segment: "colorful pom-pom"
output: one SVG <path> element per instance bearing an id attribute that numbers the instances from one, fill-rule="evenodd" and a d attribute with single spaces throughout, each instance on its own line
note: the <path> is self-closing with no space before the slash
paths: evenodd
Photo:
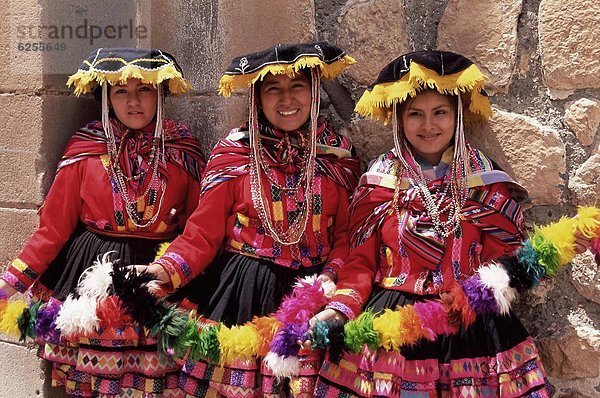
<path id="1" fill-rule="evenodd" d="M 249 323 L 241 326 L 233 326 L 230 328 L 223 325 L 220 329 L 218 334 L 221 356 L 220 360 L 222 364 L 226 364 L 231 363 L 236 360 L 247 360 L 255 356 L 259 338 L 258 332 L 256 328 L 253 324 Z"/>
<path id="2" fill-rule="evenodd" d="M 380 343 L 379 334 L 374 330 L 373 322 L 375 317 L 373 313 L 367 310 L 362 313 L 356 318 L 353 320 L 348 322 L 344 327 L 344 342 L 349 351 L 355 353 L 361 352 L 365 344 L 372 349 L 376 348 Z"/>
<path id="3" fill-rule="evenodd" d="M 16 337 L 20 337 L 20 332 L 18 327 L 17 320 L 27 306 L 27 303 L 24 301 L 19 299 L 8 303 L 5 309 L 1 320 L 0 321 L 0 332 L 10 336 Z"/>
<path id="4" fill-rule="evenodd" d="M 324 321 L 319 320 L 312 326 L 310 338 L 312 342 L 312 349 L 326 349 L 330 342 L 328 334 L 329 334 L 329 328 L 328 323 Z"/>
<path id="5" fill-rule="evenodd" d="M 398 312 L 386 308 L 382 313 L 373 320 L 373 327 L 379 337 L 381 347 L 389 351 L 394 350 L 398 350 L 401 344 L 400 338 L 401 338 L 399 329 L 400 315 Z"/>

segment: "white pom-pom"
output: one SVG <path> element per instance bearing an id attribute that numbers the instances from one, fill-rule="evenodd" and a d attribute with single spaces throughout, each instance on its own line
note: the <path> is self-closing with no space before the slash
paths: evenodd
<path id="1" fill-rule="evenodd" d="M 275 376 L 280 378 L 296 376 L 300 373 L 300 366 L 298 357 L 292 356 L 288 357 L 280 356 L 273 352 L 269 352 L 264 358 L 264 361 L 266 364 L 272 371 Z"/>
<path id="2" fill-rule="evenodd" d="M 484 286 L 491 289 L 494 293 L 494 297 L 498 306 L 498 308 L 501 314 L 507 314 L 510 310 L 511 304 L 515 299 L 517 294 L 516 289 L 510 287 L 510 277 L 504 268 L 500 265 L 496 263 L 492 263 L 487 266 L 479 268 L 477 272 L 479 273 L 480 279 Z"/>
<path id="3" fill-rule="evenodd" d="M 306 276 L 297 280 L 294 285 L 294 287 L 302 287 L 306 284 L 310 285 L 314 285 L 316 282 L 318 278 L 318 274 L 311 274 L 313 275 Z"/>
<path id="4" fill-rule="evenodd" d="M 77 290 L 80 295 L 101 299 L 108 295 L 108 290 L 112 282 L 112 278 L 111 273 L 113 269 L 113 263 L 111 259 L 112 254 L 116 251 L 110 251 L 102 255 L 102 258 L 98 257 L 93 266 L 85 270 L 81 276 L 78 285 Z"/>
<path id="5" fill-rule="evenodd" d="M 96 299 L 84 296 L 75 299 L 72 295 L 69 295 L 61 307 L 56 320 L 56 326 L 60 330 L 62 335 L 66 337 L 80 335 L 85 335 L 93 332 L 99 327 L 99 321 L 96 315 L 97 303 Z"/>

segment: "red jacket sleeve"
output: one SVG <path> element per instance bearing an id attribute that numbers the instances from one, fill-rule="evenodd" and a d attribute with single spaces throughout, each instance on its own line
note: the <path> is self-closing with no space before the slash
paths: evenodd
<path id="1" fill-rule="evenodd" d="M 154 262 L 161 265 L 169 275 L 172 289 L 176 289 L 187 283 L 196 276 L 204 271 L 213 260 L 221 247 L 226 231 L 226 220 L 231 214 L 234 201 L 236 178 L 221 183 L 212 188 L 201 196 L 195 210 L 187 221 L 183 233 L 172 242 L 164 255 Z"/>
<path id="2" fill-rule="evenodd" d="M 337 193 L 338 209 L 334 221 L 332 232 L 329 240 L 333 245 L 328 257 L 328 260 L 322 272 L 328 272 L 334 275 L 336 279 L 340 269 L 344 265 L 349 253 L 349 219 L 348 208 L 349 210 L 349 196 L 347 190 L 337 184 Z"/>
<path id="3" fill-rule="evenodd" d="M 25 291 L 48 267 L 66 243 L 79 223 L 82 206 L 82 202 L 80 194 L 82 169 L 86 167 L 86 161 L 80 161 L 63 168 L 57 175 L 51 187 L 39 212 L 40 216 L 39 226 L 19 255 L 11 264 L 2 278 L 21 292 Z"/>

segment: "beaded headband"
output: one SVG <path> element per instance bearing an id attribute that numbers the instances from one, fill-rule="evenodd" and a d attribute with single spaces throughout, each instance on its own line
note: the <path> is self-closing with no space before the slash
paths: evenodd
<path id="1" fill-rule="evenodd" d="M 192 87 L 183 77 L 182 71 L 172 55 L 157 49 L 117 48 L 101 48 L 92 52 L 83 62 L 76 73 L 70 76 L 67 83 L 69 87 L 73 86 L 75 94 L 79 95 L 92 92 L 98 86 L 102 86 L 105 81 L 112 85 L 125 83 L 127 79 L 134 78 L 140 79 L 144 83 L 157 86 L 164 82 L 167 82 L 166 88 L 170 94 L 176 95 L 188 92 Z"/>
<path id="2" fill-rule="evenodd" d="M 430 50 L 410 53 L 401 56 L 383 68 L 375 82 L 365 91 L 355 107 L 355 111 L 360 115 L 381 121 L 385 124 L 389 123 L 392 118 L 394 105 L 402 104 L 409 97 L 414 97 L 423 89 L 434 89 L 443 94 L 461 94 L 465 109 L 465 120 L 467 124 L 483 121 L 489 118 L 492 113 L 491 106 L 484 88 L 486 78 L 473 62 L 461 55 L 447 51 Z"/>
<path id="3" fill-rule="evenodd" d="M 219 93 L 227 98 L 237 89 L 247 87 L 262 79 L 268 74 L 285 74 L 292 77 L 302 69 L 306 68 L 311 69 L 318 68 L 322 78 L 329 79 L 335 78 L 347 67 L 357 62 L 342 50 L 326 42 L 314 42 L 297 44 L 277 45 L 266 50 L 234 58 L 219 82 Z"/>

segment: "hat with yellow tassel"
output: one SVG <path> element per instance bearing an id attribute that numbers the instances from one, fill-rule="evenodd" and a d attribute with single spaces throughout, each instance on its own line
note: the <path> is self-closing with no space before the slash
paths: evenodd
<path id="1" fill-rule="evenodd" d="M 83 62 L 76 73 L 70 76 L 67 83 L 69 87 L 73 86 L 76 96 L 90 92 L 107 81 L 110 85 L 125 84 L 128 79 L 133 78 L 139 79 L 144 83 L 157 86 L 163 83 L 168 93 L 176 95 L 190 91 L 191 86 L 183 77 L 182 71 L 172 55 L 163 51 L 156 49 L 122 48 L 100 48 L 92 52 Z"/>
<path id="2" fill-rule="evenodd" d="M 364 93 L 357 104 L 355 110 L 360 115 L 382 121 L 386 124 L 392 119 L 393 108 L 404 102 L 407 98 L 416 96 L 422 89 L 434 89 L 443 94 L 460 95 L 464 106 L 465 123 L 474 123 L 488 119 L 492 113 L 491 106 L 484 88 L 486 78 L 476 65 L 464 56 L 452 52 L 435 50 L 428 50 L 405 54 L 397 58 L 382 69 L 377 79 Z"/>
<path id="3" fill-rule="evenodd" d="M 237 89 L 247 87 L 264 78 L 264 76 L 270 73 L 274 75 L 285 74 L 291 77 L 300 72 L 301 69 L 319 69 L 321 78 L 332 79 L 336 77 L 347 67 L 357 62 L 342 50 L 326 42 L 315 42 L 295 44 L 277 45 L 266 50 L 234 58 L 221 79 L 219 85 L 219 94 L 228 97 Z"/>

